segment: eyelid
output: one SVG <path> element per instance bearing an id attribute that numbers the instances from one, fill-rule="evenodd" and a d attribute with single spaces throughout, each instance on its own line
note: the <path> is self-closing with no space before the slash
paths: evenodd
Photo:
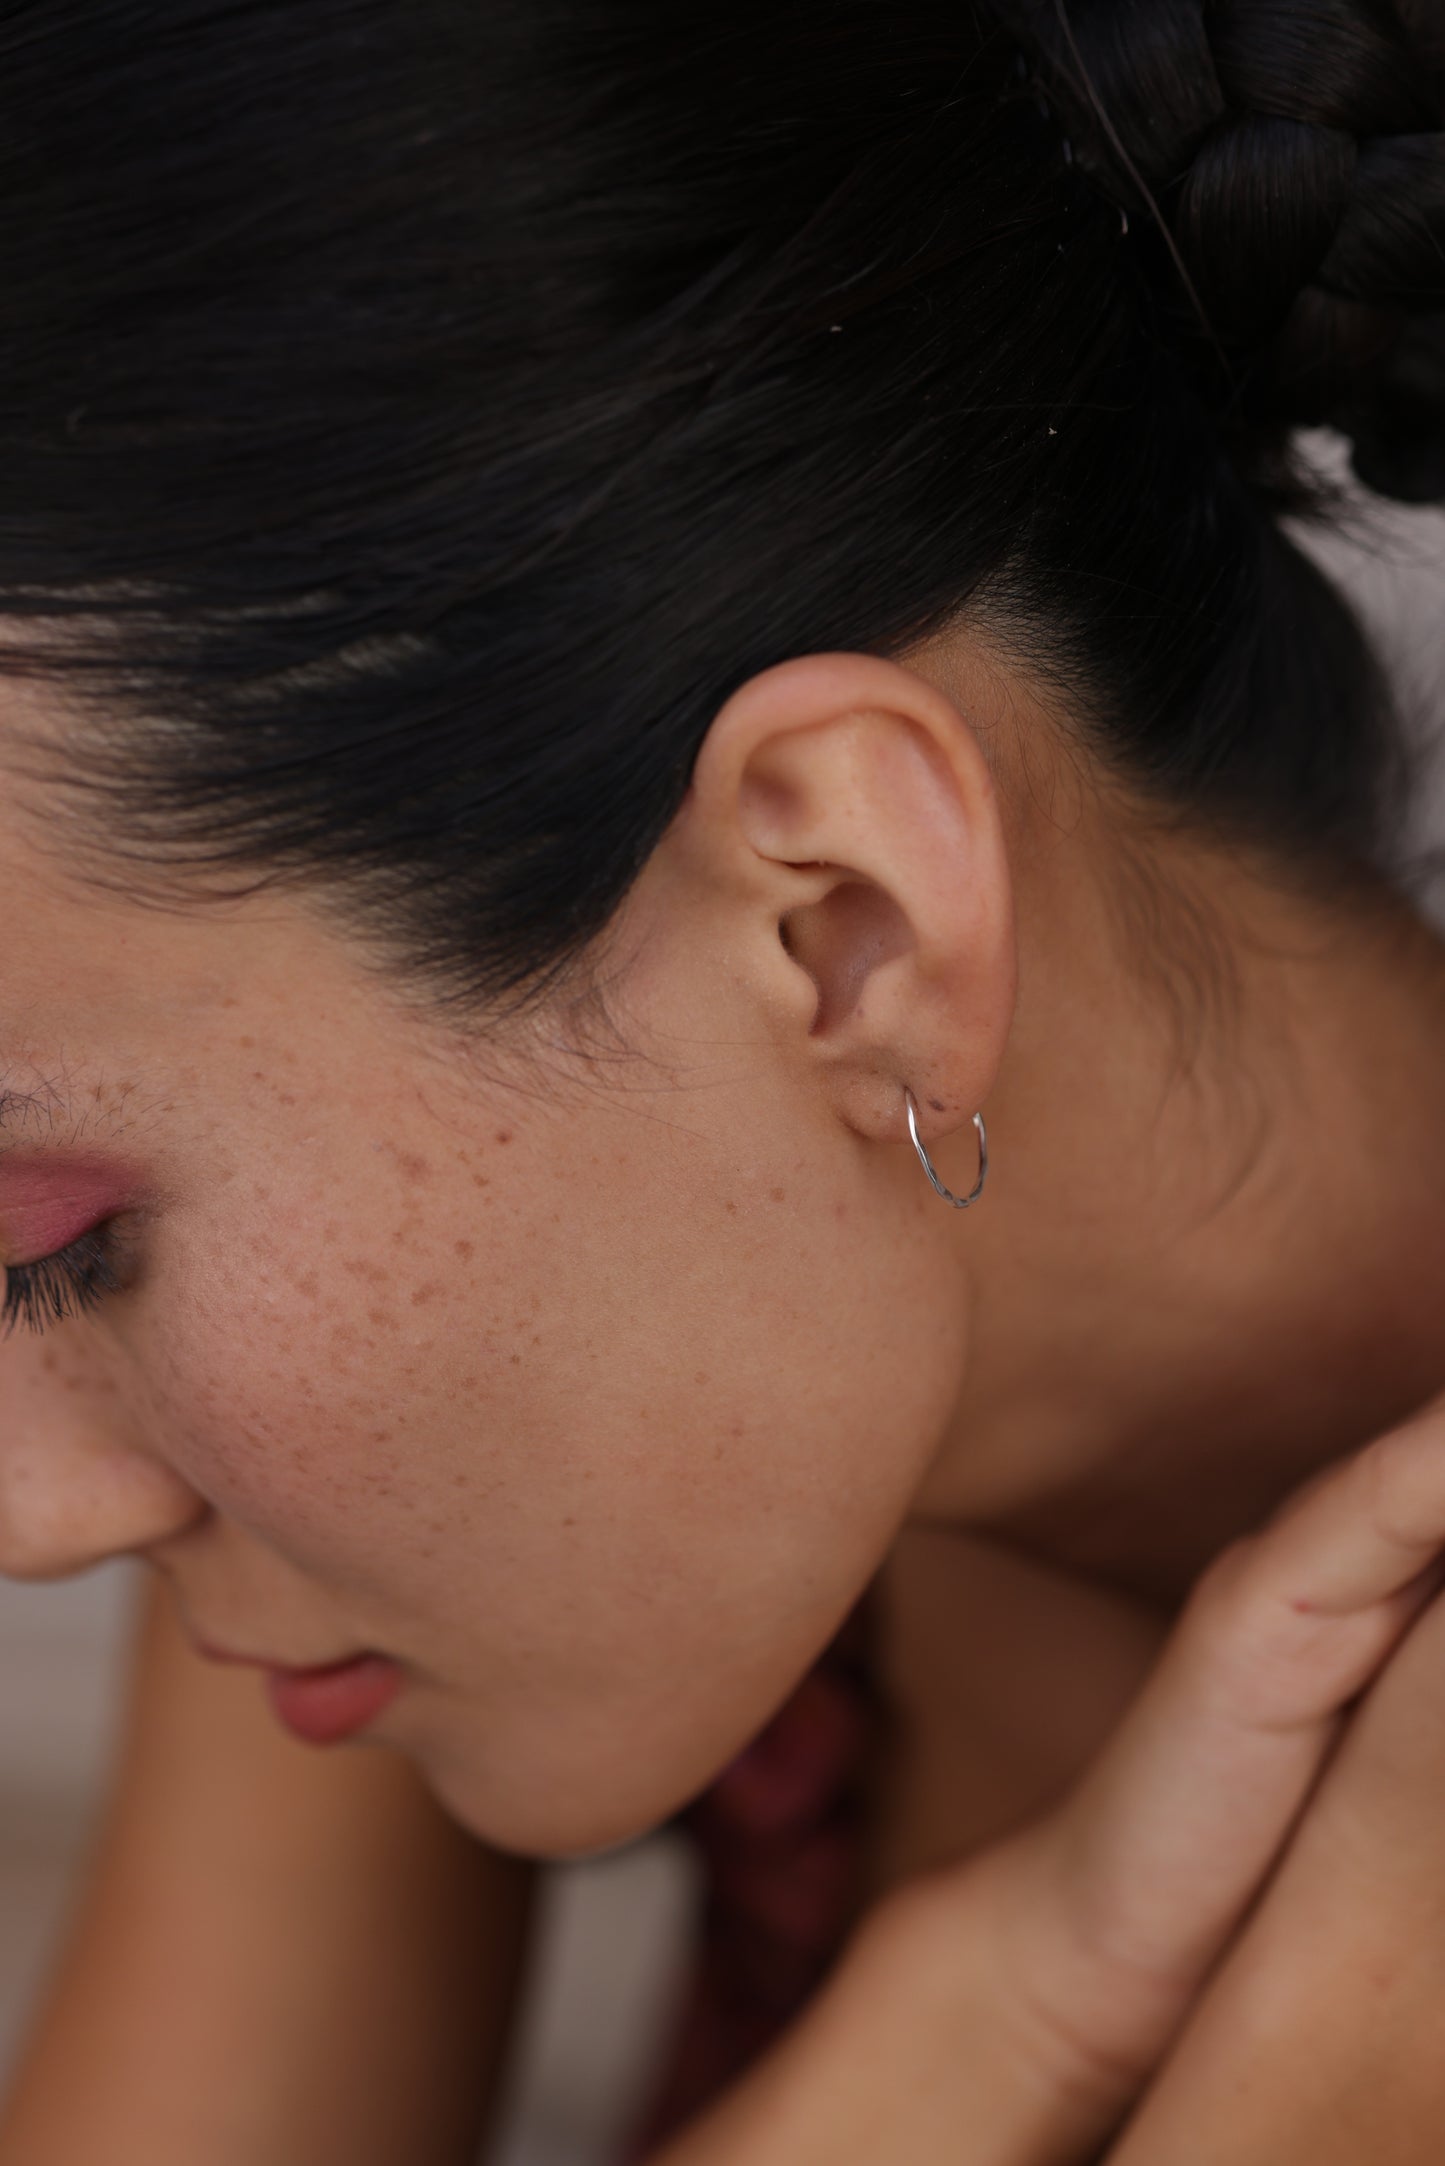
<path id="1" fill-rule="evenodd" d="M 4 1228 L 4 1254 L 0 1256 L 0 1268 L 11 1269 L 31 1268 L 58 1258 L 106 1223 L 105 1214 L 88 1202 L 84 1211 L 70 1210 L 61 1215 L 54 1209 L 47 1210 L 43 1224 L 37 1227 L 32 1222 L 41 1215 L 34 1211 L 17 1214 L 22 1222 L 18 1234 L 9 1215 L 0 1216 L 0 1227 Z M 59 1199 L 62 1208 L 68 1199 Z"/>
<path id="2" fill-rule="evenodd" d="M 129 1210 L 140 1201 L 141 1187 L 134 1168 L 92 1155 L 55 1154 L 32 1148 L 18 1155 L 9 1149 L 0 1154 L 0 1256 L 35 1263 L 59 1253 L 106 1218 Z"/>

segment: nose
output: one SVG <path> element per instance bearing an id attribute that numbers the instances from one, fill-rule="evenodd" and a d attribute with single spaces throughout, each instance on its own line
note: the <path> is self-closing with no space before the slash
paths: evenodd
<path id="1" fill-rule="evenodd" d="M 121 1396 L 110 1379 L 86 1371 L 52 1344 L 0 1343 L 0 1575 L 25 1580 L 62 1579 L 116 1555 L 146 1549 L 179 1533 L 205 1513 L 205 1503 L 164 1461 L 140 1449 L 127 1429 Z"/>

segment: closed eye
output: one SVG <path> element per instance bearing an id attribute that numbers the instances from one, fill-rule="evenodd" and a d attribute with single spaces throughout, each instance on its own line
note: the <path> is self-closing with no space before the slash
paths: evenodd
<path id="1" fill-rule="evenodd" d="M 85 1233 L 62 1250 L 22 1265 L 5 1265 L 5 1293 L 0 1308 L 0 1337 L 8 1336 L 18 1323 L 38 1334 L 52 1324 L 95 1309 L 107 1293 L 118 1291 L 121 1282 L 110 1255 L 105 1224 Z"/>

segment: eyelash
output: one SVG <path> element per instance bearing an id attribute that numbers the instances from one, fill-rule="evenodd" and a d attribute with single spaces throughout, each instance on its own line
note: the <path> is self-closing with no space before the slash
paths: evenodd
<path id="1" fill-rule="evenodd" d="M 105 1226 L 87 1232 L 60 1251 L 27 1264 L 5 1266 L 5 1295 L 0 1307 L 0 1337 L 8 1337 L 18 1323 L 37 1333 L 68 1317 L 95 1310 L 106 1294 L 119 1290 L 120 1281 L 110 1255 Z"/>

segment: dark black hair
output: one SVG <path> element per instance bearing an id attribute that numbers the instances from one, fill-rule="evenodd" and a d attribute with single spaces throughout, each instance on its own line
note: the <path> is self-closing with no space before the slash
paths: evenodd
<path id="1" fill-rule="evenodd" d="M 15 0 L 0 20 L 0 612 L 11 621 L 2 666 L 61 685 L 78 722 L 66 772 L 115 853 L 331 887 L 402 963 L 467 999 L 543 981 L 600 931 L 679 806 L 705 728 L 725 696 L 763 666 L 819 648 L 901 653 L 965 609 L 1065 690 L 1090 744 L 1146 792 L 1292 851 L 1364 853 L 1373 845 L 1391 729 L 1388 698 L 1354 619 L 1277 523 L 1302 497 L 1286 435 L 1302 419 L 1346 428 L 1366 479 L 1402 495 L 1445 492 L 1445 110 L 1436 12 L 1402 0 L 1050 0 L 667 6 L 644 0 Z"/>

